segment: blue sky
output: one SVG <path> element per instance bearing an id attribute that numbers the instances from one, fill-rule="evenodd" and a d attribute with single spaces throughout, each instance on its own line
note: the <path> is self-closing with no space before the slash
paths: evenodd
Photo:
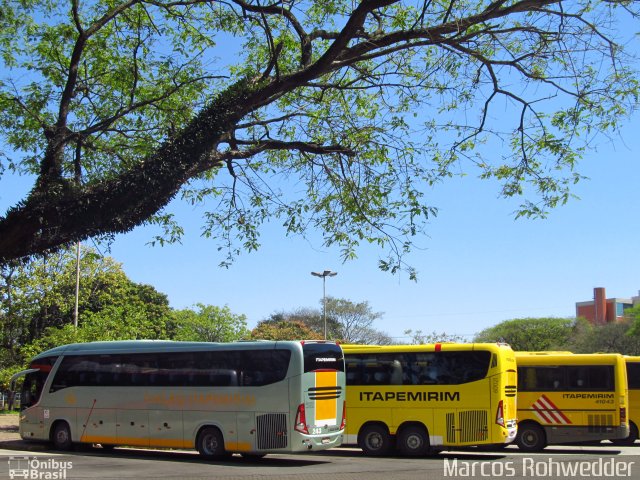
<path id="1" fill-rule="evenodd" d="M 575 316 L 575 302 L 591 299 L 594 287 L 606 287 L 608 296 L 627 297 L 637 295 L 640 284 L 639 228 L 638 224 L 640 172 L 638 161 L 640 123 L 638 119 L 624 130 L 624 141 L 616 140 L 615 145 L 603 144 L 582 162 L 582 172 L 591 179 L 578 184 L 574 192 L 581 198 L 555 210 L 544 220 L 513 220 L 516 203 L 497 198 L 498 185 L 470 178 L 451 179 L 436 190 L 434 202 L 441 209 L 438 217 L 432 221 L 427 237 L 407 260 L 418 269 L 420 280 L 416 283 L 403 276 L 394 276 L 377 270 L 378 251 L 373 248 L 362 249 L 357 260 L 342 264 L 337 250 L 321 249 L 321 243 L 285 237 L 278 225 L 269 226 L 263 233 L 261 249 L 255 253 L 242 255 L 229 270 L 216 267 L 222 258 L 212 242 L 198 237 L 198 211 L 183 206 L 176 210 L 186 221 L 187 235 L 182 245 L 160 248 L 144 247 L 150 235 L 142 228 L 118 239 L 112 248 L 112 255 L 124 264 L 125 270 L 134 281 L 149 283 L 168 295 L 173 307 L 185 307 L 197 302 L 229 306 L 234 312 L 246 314 L 251 325 L 277 311 L 319 306 L 322 296 L 322 280 L 310 275 L 310 271 L 335 270 L 339 275 L 327 280 L 327 294 L 356 301 L 368 301 L 375 312 L 385 312 L 375 327 L 401 339 L 407 329 L 443 332 L 468 336 L 505 319 L 547 316 Z"/>
<path id="2" fill-rule="evenodd" d="M 640 119 L 637 115 L 624 129 L 622 137 L 602 142 L 581 162 L 581 172 L 591 178 L 578 184 L 574 191 L 580 198 L 552 211 L 547 220 L 514 220 L 515 201 L 498 199 L 498 185 L 469 177 L 450 179 L 435 190 L 433 202 L 441 211 L 431 223 L 428 238 L 423 238 L 408 260 L 420 273 L 417 284 L 403 275 L 395 276 L 377 270 L 378 249 L 362 248 L 358 259 L 342 265 L 338 250 L 323 249 L 320 242 L 286 237 L 278 224 L 265 227 L 259 252 L 241 255 L 229 270 L 217 266 L 223 258 L 213 241 L 198 237 L 201 210 L 176 202 L 169 207 L 184 224 L 186 233 L 182 245 L 151 247 L 145 244 L 153 237 L 151 228 L 140 228 L 117 238 L 110 251 L 133 281 L 150 284 L 168 296 L 172 307 L 180 308 L 199 303 L 229 306 L 233 312 L 245 314 L 251 327 L 274 312 L 295 310 L 300 307 L 320 307 L 323 280 L 310 275 L 310 271 L 335 270 L 339 275 L 327 280 L 327 295 L 368 302 L 374 311 L 385 313 L 375 326 L 401 341 L 406 329 L 471 336 L 486 327 L 511 318 L 575 315 L 575 301 L 591 300 L 594 287 L 605 287 L 609 297 L 632 297 L 640 288 L 640 256 L 638 252 L 640 199 L 638 195 L 640 138 Z M 0 178 L 0 208 L 3 212 L 29 184 L 6 176 Z"/>

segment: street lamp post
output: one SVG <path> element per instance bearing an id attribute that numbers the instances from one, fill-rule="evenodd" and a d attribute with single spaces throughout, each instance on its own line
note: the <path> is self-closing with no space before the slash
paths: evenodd
<path id="1" fill-rule="evenodd" d="M 329 270 L 325 270 L 322 272 L 310 272 L 314 276 L 323 278 L 323 307 L 324 329 L 324 339 L 327 340 L 327 329 L 326 306 L 326 277 L 332 277 L 337 275 L 337 273 Z"/>

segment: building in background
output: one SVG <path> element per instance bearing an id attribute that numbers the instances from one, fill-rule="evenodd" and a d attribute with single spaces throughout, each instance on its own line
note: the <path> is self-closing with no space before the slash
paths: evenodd
<path id="1" fill-rule="evenodd" d="M 606 298 L 605 287 L 598 287 L 594 289 L 593 301 L 576 302 L 576 317 L 581 317 L 586 319 L 591 323 L 597 325 L 619 322 L 625 319 L 625 310 L 634 306 L 640 304 L 640 290 L 637 296 L 630 298 Z"/>

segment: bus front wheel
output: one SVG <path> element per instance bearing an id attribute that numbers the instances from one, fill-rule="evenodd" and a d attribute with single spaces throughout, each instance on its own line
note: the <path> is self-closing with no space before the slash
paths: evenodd
<path id="1" fill-rule="evenodd" d="M 516 442 L 520 449 L 527 452 L 537 452 L 543 450 L 546 446 L 546 438 L 543 429 L 538 425 L 531 423 L 518 426 L 518 432 Z"/>
<path id="2" fill-rule="evenodd" d="M 423 427 L 415 425 L 410 425 L 401 429 L 397 439 L 398 445 L 397 444 L 398 449 L 403 455 L 410 456 L 421 456 L 426 455 L 429 451 L 429 438 L 426 429 Z"/>
<path id="3" fill-rule="evenodd" d="M 70 450 L 72 446 L 72 442 L 70 429 L 68 424 L 63 421 L 59 421 L 54 425 L 51 437 L 51 440 L 55 449 L 58 450 L 66 451 Z"/>
<path id="4" fill-rule="evenodd" d="M 392 439 L 385 426 L 376 424 L 372 425 L 368 425 L 362 428 L 358 437 L 358 444 L 365 454 L 371 456 L 380 456 L 388 454 L 390 452 L 392 445 Z"/>
<path id="5" fill-rule="evenodd" d="M 225 449 L 223 436 L 219 429 L 212 427 L 206 427 L 201 430 L 197 437 L 196 444 L 197 450 L 204 458 L 211 459 L 221 459 L 229 456 Z"/>

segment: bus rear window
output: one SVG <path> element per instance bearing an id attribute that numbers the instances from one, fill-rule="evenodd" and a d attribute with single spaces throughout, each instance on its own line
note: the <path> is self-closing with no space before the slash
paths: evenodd
<path id="1" fill-rule="evenodd" d="M 339 345 L 327 343 L 303 343 L 304 367 L 304 372 L 309 372 L 319 370 L 329 370 L 344 371 L 344 359 L 342 350 Z"/>

